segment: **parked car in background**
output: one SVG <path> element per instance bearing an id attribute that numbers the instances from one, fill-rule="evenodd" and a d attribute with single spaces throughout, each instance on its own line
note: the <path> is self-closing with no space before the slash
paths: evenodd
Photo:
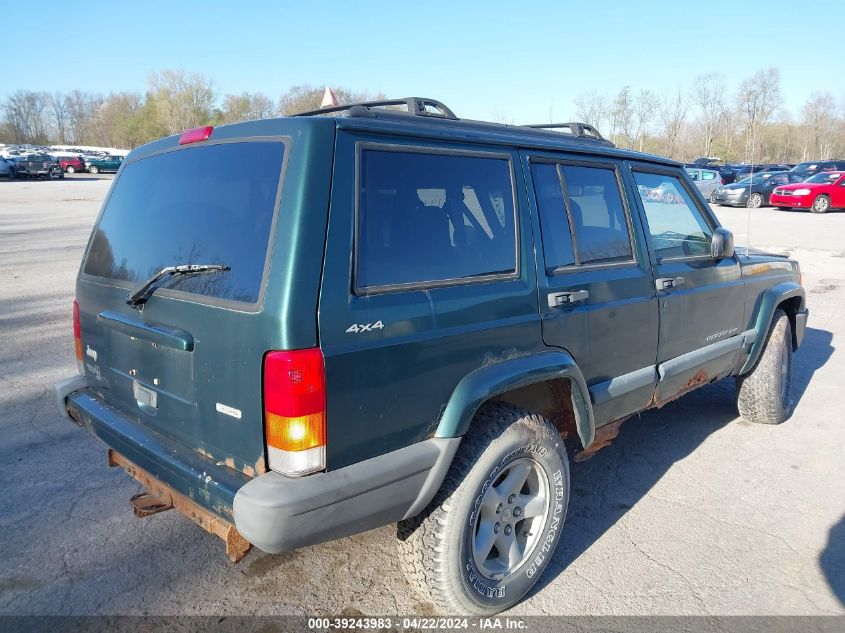
<path id="1" fill-rule="evenodd" d="M 85 163 L 80 157 L 62 156 L 56 156 L 56 157 L 60 164 L 64 173 L 72 174 L 85 171 Z"/>
<path id="2" fill-rule="evenodd" d="M 15 177 L 22 178 L 42 178 L 46 179 L 63 178 L 63 173 L 60 164 L 47 154 L 30 154 L 15 158 Z"/>
<path id="3" fill-rule="evenodd" d="M 775 189 L 771 195 L 771 204 L 783 210 L 795 208 L 807 208 L 816 213 L 824 213 L 832 209 L 845 209 L 845 171 L 823 171 L 800 183 L 782 186 Z"/>
<path id="4" fill-rule="evenodd" d="M 123 160 L 122 156 L 111 155 L 100 159 L 91 160 L 86 163 L 88 172 L 94 174 L 102 172 L 117 172 Z"/>
<path id="5" fill-rule="evenodd" d="M 724 180 L 720 176 L 719 172 L 713 169 L 696 169 L 687 167 L 686 170 L 697 187 L 705 198 L 711 199 L 712 194 L 724 184 Z"/>
<path id="6" fill-rule="evenodd" d="M 792 168 L 791 171 L 802 175 L 806 179 L 820 172 L 845 170 L 845 160 L 825 160 L 821 161 L 812 161 L 800 163 Z"/>
<path id="7" fill-rule="evenodd" d="M 768 172 L 755 174 L 735 183 L 729 184 L 719 188 L 714 192 L 710 199 L 712 203 L 727 206 L 746 206 L 752 208 L 756 208 L 769 205 L 772 191 L 778 186 L 801 182 L 803 179 L 800 174 L 794 174 L 787 171 L 780 172 Z"/>
<path id="8" fill-rule="evenodd" d="M 6 177 L 11 180 L 14 179 L 15 175 L 14 172 L 16 168 L 14 161 L 1 157 L 0 158 L 0 177 Z"/>

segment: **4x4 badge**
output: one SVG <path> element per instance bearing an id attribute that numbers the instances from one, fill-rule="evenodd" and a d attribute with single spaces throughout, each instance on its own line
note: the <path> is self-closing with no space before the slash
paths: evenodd
<path id="1" fill-rule="evenodd" d="M 380 330 L 384 328 L 384 325 L 380 319 L 374 323 L 360 324 L 354 324 L 349 327 L 346 331 L 346 333 L 358 333 L 367 332 L 375 330 Z"/>

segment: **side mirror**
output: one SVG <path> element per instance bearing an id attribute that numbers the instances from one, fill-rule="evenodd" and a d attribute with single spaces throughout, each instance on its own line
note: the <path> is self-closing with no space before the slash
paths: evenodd
<path id="1" fill-rule="evenodd" d="M 714 230 L 711 242 L 711 255 L 714 259 L 719 260 L 733 257 L 734 253 L 734 240 L 733 235 L 729 230 L 720 227 Z"/>

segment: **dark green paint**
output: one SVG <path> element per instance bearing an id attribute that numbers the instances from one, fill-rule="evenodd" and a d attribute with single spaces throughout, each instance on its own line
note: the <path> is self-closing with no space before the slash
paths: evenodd
<path id="1" fill-rule="evenodd" d="M 579 435 L 584 447 L 593 441 L 595 427 L 644 409 L 679 392 L 700 368 L 711 378 L 747 370 L 759 353 L 775 306 L 785 298 L 804 296 L 797 282 L 797 267 L 777 255 L 657 262 L 648 240 L 645 217 L 631 169 L 661 169 L 681 178 L 714 227 L 718 222 L 681 168 L 671 161 L 520 128 L 438 120 L 308 117 L 250 122 L 216 128 L 208 142 L 235 142 L 250 138 L 287 143 L 284 179 L 263 291 L 257 305 L 237 307 L 166 290 L 158 290 L 141 312 L 124 304 L 130 285 L 82 276 L 77 281 L 84 346 L 97 350 L 99 379 L 88 370 L 91 398 L 101 402 L 102 423 L 93 426 L 106 443 L 119 442 L 108 428 L 114 418 L 135 441 L 128 456 L 157 475 L 170 476 L 161 458 L 171 447 L 174 456 L 199 455 L 211 478 L 254 473 L 264 454 L 261 383 L 263 358 L 268 350 L 321 347 L 325 357 L 328 400 L 328 470 L 335 470 L 434 437 L 453 437 L 465 433 L 475 412 L 486 399 L 517 387 L 554 378 L 570 379 Z M 519 231 L 518 274 L 514 279 L 357 295 L 352 283 L 357 144 L 385 143 L 435 149 L 505 153 L 512 163 Z M 628 265 L 546 273 L 529 164 L 535 160 L 600 160 L 617 168 L 632 231 L 635 259 Z M 761 334 L 750 350 L 719 357 L 659 380 L 658 366 L 708 345 L 707 336 L 725 330 L 736 336 L 753 327 Z M 124 162 L 142 160 L 161 151 L 183 151 L 174 135 L 134 150 Z M 132 379 L 158 392 L 159 409 L 151 414 L 139 409 L 132 391 Z M 548 307 L 549 292 L 588 290 L 589 300 L 563 309 Z M 679 289 L 656 292 L 655 277 L 681 275 L 687 282 Z M 383 329 L 349 334 L 350 325 L 383 322 Z M 217 412 L 216 402 L 241 410 L 240 420 Z M 743 272 L 765 262 L 777 262 L 775 269 L 746 276 Z M 602 394 L 592 406 L 589 387 Z M 158 441 L 153 449 L 144 434 Z"/>

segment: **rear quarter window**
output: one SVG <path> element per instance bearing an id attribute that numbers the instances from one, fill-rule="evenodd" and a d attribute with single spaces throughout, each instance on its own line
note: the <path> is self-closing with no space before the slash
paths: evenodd
<path id="1" fill-rule="evenodd" d="M 141 283 L 166 266 L 185 264 L 224 264 L 231 269 L 226 272 L 176 278 L 161 287 L 219 299 L 255 304 L 259 297 L 273 224 L 285 149 L 283 142 L 253 142 L 218 143 L 179 149 L 126 164 L 107 202 L 93 236 L 83 268 L 85 274 L 133 284 Z"/>
<path id="2" fill-rule="evenodd" d="M 444 154 L 363 147 L 361 151 L 358 186 L 356 285 L 358 289 L 384 289 L 397 286 L 435 286 L 475 279 L 516 274 L 516 233 L 511 163 L 508 157 L 489 157 L 485 155 Z"/>

